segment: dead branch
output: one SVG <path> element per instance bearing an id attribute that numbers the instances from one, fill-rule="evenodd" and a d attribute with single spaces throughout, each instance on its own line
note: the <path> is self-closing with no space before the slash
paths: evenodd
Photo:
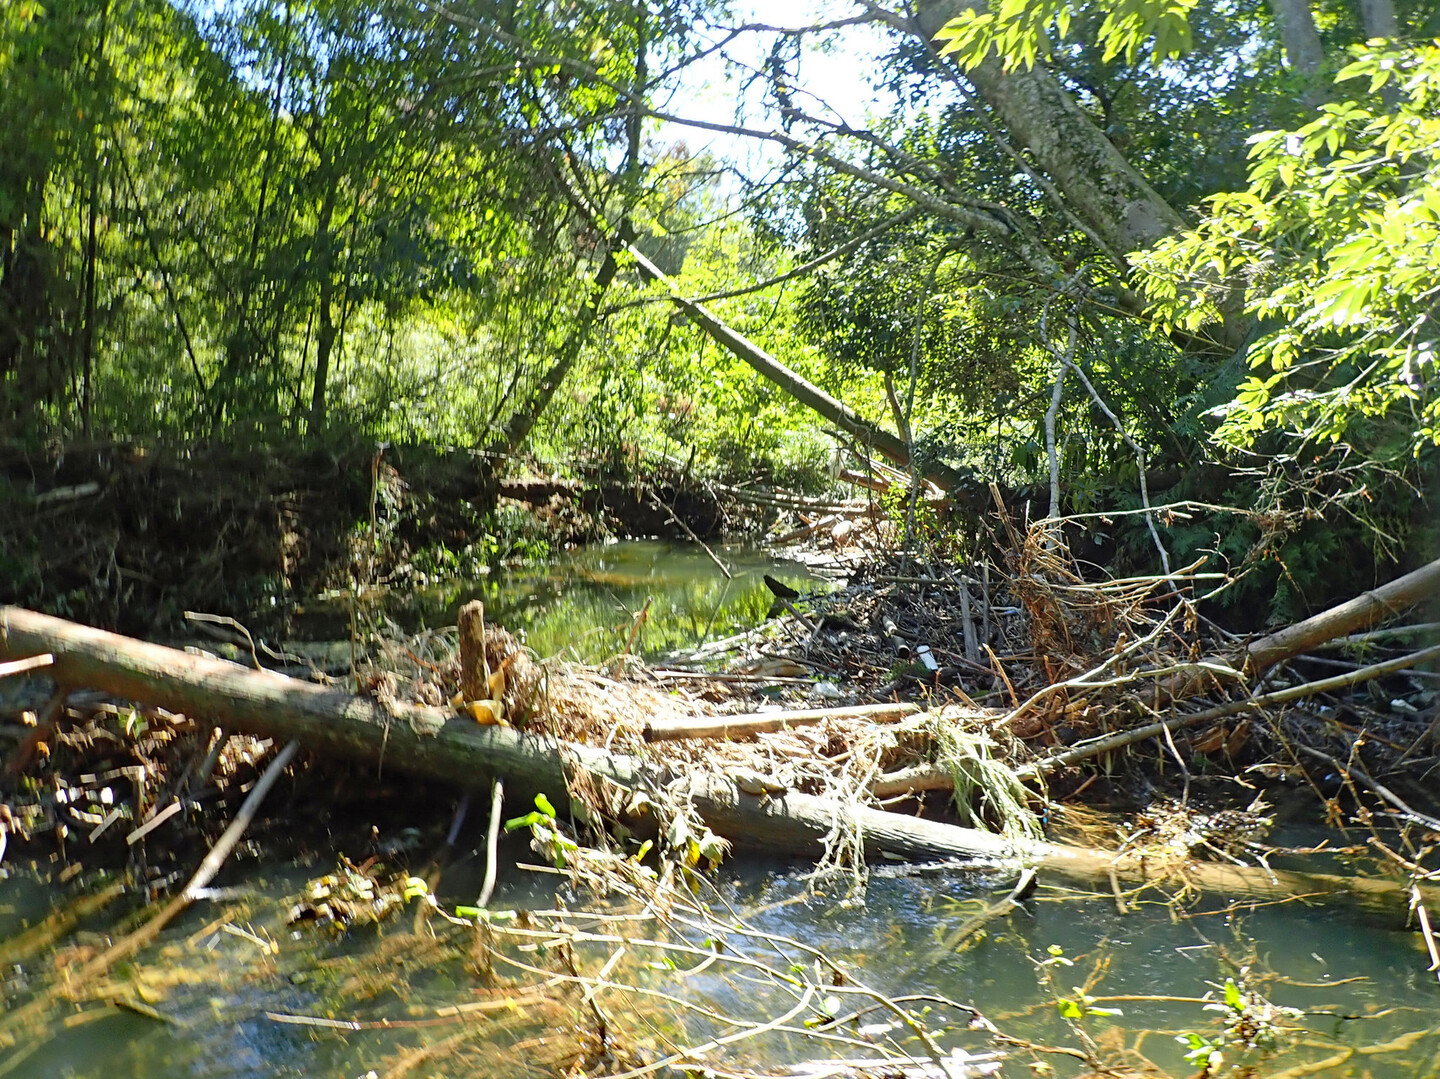
<path id="1" fill-rule="evenodd" d="M 797 726 L 812 725 L 830 719 L 866 719 L 876 722 L 889 722 L 917 714 L 922 710 L 918 705 L 907 703 L 891 703 L 830 708 L 764 712 L 692 719 L 651 720 L 645 724 L 644 737 L 647 742 L 698 738 L 739 739 L 760 733 L 779 731 Z"/>

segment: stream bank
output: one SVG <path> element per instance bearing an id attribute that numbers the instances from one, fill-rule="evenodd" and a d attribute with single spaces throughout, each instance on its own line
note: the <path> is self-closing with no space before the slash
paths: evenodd
<path id="1" fill-rule="evenodd" d="M 412 589 L 482 573 L 508 560 L 538 561 L 569 547 L 622 537 L 718 538 L 761 533 L 783 509 L 831 501 L 784 493 L 751 492 L 694 478 L 681 463 L 576 463 L 567 479 L 536 474 L 532 465 L 470 451 L 361 443 L 322 448 L 153 447 L 131 442 L 106 442 L 33 450 L 0 445 L 0 600 L 124 632 L 173 636 L 185 632 L 183 611 L 239 614 L 257 631 L 292 636 L 295 607 L 329 590 Z"/>

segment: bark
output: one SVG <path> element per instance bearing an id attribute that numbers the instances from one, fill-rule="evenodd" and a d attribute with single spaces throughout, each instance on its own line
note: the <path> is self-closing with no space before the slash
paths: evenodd
<path id="1" fill-rule="evenodd" d="M 1048 70 L 1038 64 L 1029 69 L 1006 70 L 999 59 L 992 56 L 964 74 L 1007 131 L 1020 143 L 1062 194 L 1068 206 L 1109 250 L 1123 254 L 1144 249 L 1185 225 L 1181 216 L 1135 169 Z M 976 0 L 918 0 L 912 18 L 886 16 L 891 24 L 930 43 L 944 26 L 963 11 L 984 9 Z M 1217 342 L 1232 353 L 1245 346 L 1250 320 L 1244 316 L 1237 302 L 1224 304 L 1225 323 L 1216 329 Z"/>
<path id="2" fill-rule="evenodd" d="M 1367 40 L 1379 39 L 1392 40 L 1400 36 L 1399 24 L 1392 0 L 1360 0 L 1360 7 L 1363 29 Z"/>
<path id="3" fill-rule="evenodd" d="M 1002 61 L 992 56 L 966 75 L 1006 128 L 1026 147 L 1081 217 L 1114 251 L 1129 252 L 1147 247 L 1182 224 L 1181 217 L 1131 165 L 1048 71 L 1037 65 L 1028 70 L 1005 71 Z M 929 41 L 950 21 L 966 9 L 981 9 L 985 5 L 957 0 L 923 0 L 915 6 L 916 20 L 905 28 Z"/>
<path id="4" fill-rule="evenodd" d="M 1440 558 L 1414 571 L 1342 604 L 1251 643 L 1242 659 L 1247 670 L 1258 673 L 1277 663 L 1301 654 L 1331 639 L 1359 631 L 1392 617 L 1409 607 L 1440 596 Z"/>
<path id="5" fill-rule="evenodd" d="M 1300 74 L 1308 77 L 1317 75 L 1324 60 L 1323 47 L 1307 0 L 1271 0 L 1272 12 L 1279 30 L 1286 60 L 1290 67 Z"/>
<path id="6" fill-rule="evenodd" d="M 559 796 L 568 790 L 568 777 L 578 770 L 630 789 L 663 785 L 670 777 L 634 758 L 496 726 L 483 726 L 432 708 L 399 704 L 387 707 L 372 699 L 143 642 L 8 605 L 0 608 L 0 662 L 48 651 L 55 655 L 54 678 L 68 686 L 81 686 L 203 718 L 231 730 L 301 742 L 309 750 L 382 763 L 419 776 L 453 782 L 468 789 L 494 776 L 517 779 L 520 788 Z M 1031 840 L 1013 841 L 999 835 L 799 793 L 751 796 L 723 776 L 707 775 L 669 788 L 688 796 L 712 830 L 748 847 L 810 857 L 821 852 L 838 828 L 858 828 L 867 855 L 920 861 L 957 858 L 1003 864 L 1026 863 L 1068 878 L 1092 882 L 1150 879 L 1156 872 L 1142 857 Z M 1184 874 L 1190 885 L 1258 899 L 1314 894 L 1333 895 L 1398 915 L 1404 910 L 1406 887 L 1396 881 L 1267 870 L 1210 863 L 1189 863 Z"/>

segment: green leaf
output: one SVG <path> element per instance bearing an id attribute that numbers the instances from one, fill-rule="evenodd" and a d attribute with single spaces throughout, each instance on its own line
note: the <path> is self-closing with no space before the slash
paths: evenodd
<path id="1" fill-rule="evenodd" d="M 1244 1007 L 1245 1001 L 1237 985 L 1233 979 L 1227 979 L 1224 989 L 1224 997 L 1226 1005 L 1234 1010 L 1240 1010 Z"/>

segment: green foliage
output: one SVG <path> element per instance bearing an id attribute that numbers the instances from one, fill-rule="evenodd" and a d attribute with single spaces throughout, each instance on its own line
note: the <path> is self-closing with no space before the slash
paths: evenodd
<path id="1" fill-rule="evenodd" d="M 1336 76 L 1342 84 L 1365 79 L 1361 97 L 1322 105 L 1318 118 L 1293 131 L 1270 131 L 1254 136 L 1249 187 L 1212 197 L 1200 227 L 1164 241 L 1141 259 L 1147 293 L 1167 325 L 1195 331 L 1215 317 L 1216 308 L 1238 288 L 1265 331 L 1250 352 L 1251 375 L 1224 409 L 1218 437 L 1230 445 L 1250 448 L 1264 431 L 1277 428 L 1306 442 L 1360 439 L 1383 460 L 1416 455 L 1440 443 L 1440 398 L 1433 310 L 1440 293 L 1440 124 L 1440 45 L 1400 51 L 1357 49 L 1356 60 Z M 1375 95 L 1388 86 L 1401 92 L 1396 109 L 1387 109 Z"/>
<path id="2" fill-rule="evenodd" d="M 1175 1037 L 1187 1049 L 1184 1059 L 1199 1070 L 1199 1076 L 1235 1075 L 1240 1076 L 1253 1075 L 1283 1044 L 1289 1030 L 1286 1024 L 1300 1018 L 1303 1012 L 1274 1005 L 1251 986 L 1241 986 L 1249 972 L 1248 967 L 1240 970 L 1241 983 L 1229 977 L 1221 988 L 1221 1001 L 1205 1005 L 1205 1010 L 1221 1013 L 1222 1031 L 1209 1036 L 1191 1032 Z M 1228 1058 L 1230 1062 L 1229 1069 L 1224 1068 Z"/>
<path id="3" fill-rule="evenodd" d="M 1050 60 L 1054 46 L 1052 34 L 1062 40 L 1070 34 L 1072 25 L 1096 13 L 1102 16 L 1095 36 L 1104 49 L 1103 59 L 1107 61 L 1123 56 L 1126 63 L 1134 63 L 1143 50 L 1148 50 L 1153 65 L 1189 51 L 1193 44 L 1189 17 L 1198 0 L 1126 0 L 1094 6 L 1074 3 L 1069 0 L 1003 0 L 992 10 L 967 9 L 943 28 L 936 39 L 945 42 L 941 54 L 952 55 L 967 69 L 978 66 L 994 52 L 1002 59 L 1007 69 L 1030 68 L 1039 60 Z"/>
<path id="4" fill-rule="evenodd" d="M 506 832 L 529 828 L 532 834 L 532 842 L 536 850 L 552 857 L 556 869 L 564 869 L 579 848 L 578 844 L 561 830 L 557 817 L 557 811 L 544 792 L 535 794 L 534 803 L 536 808 L 527 814 L 505 821 Z"/>

